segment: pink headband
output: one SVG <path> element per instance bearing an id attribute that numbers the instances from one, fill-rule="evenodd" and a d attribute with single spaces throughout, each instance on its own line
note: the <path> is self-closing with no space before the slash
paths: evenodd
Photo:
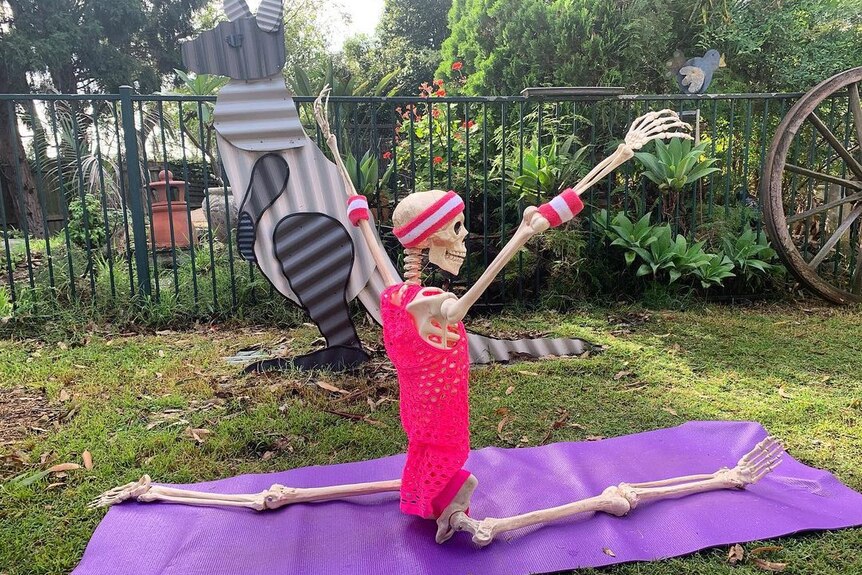
<path id="1" fill-rule="evenodd" d="M 404 225 L 394 229 L 393 232 L 405 248 L 415 247 L 439 230 L 448 222 L 464 210 L 464 201 L 453 191 L 449 191 L 445 195 Z"/>

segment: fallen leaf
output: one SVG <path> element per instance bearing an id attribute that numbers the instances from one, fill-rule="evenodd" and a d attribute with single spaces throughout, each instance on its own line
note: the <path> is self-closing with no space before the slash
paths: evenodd
<path id="1" fill-rule="evenodd" d="M 774 562 L 759 558 L 759 555 L 781 551 L 783 548 L 780 546 L 764 546 L 753 549 L 749 552 L 749 557 L 754 564 L 760 569 L 773 572 L 778 572 L 782 571 L 787 567 L 787 563 Z"/>
<path id="2" fill-rule="evenodd" d="M 497 424 L 497 433 L 498 435 L 502 433 L 504 427 L 510 423 L 514 418 L 507 413 Z"/>
<path id="3" fill-rule="evenodd" d="M 375 427 L 388 428 L 389 426 L 383 422 L 371 418 L 370 416 L 366 415 L 361 420 Z"/>
<path id="4" fill-rule="evenodd" d="M 212 433 L 210 430 L 203 428 L 194 428 L 188 427 L 185 431 L 185 435 L 190 438 L 201 444 L 205 441 L 207 436 L 208 436 Z"/>
<path id="5" fill-rule="evenodd" d="M 274 454 L 273 453 L 272 451 L 267 451 L 265 452 L 264 452 L 261 458 L 264 462 L 272 458 Z"/>
<path id="6" fill-rule="evenodd" d="M 616 555 L 610 548 L 604 547 L 602 548 L 602 552 L 611 557 L 616 557 Z"/>
<path id="7" fill-rule="evenodd" d="M 539 445 L 543 445 L 552 437 L 553 431 L 562 428 L 565 424 L 569 417 L 569 414 L 567 410 L 561 410 L 558 414 L 557 418 L 552 424 L 543 438 L 539 441 Z"/>
<path id="8" fill-rule="evenodd" d="M 70 400 L 71 399 L 71 395 L 66 389 L 62 389 L 59 394 L 59 401 L 61 402 L 65 402 Z"/>
<path id="9" fill-rule="evenodd" d="M 158 351 L 158 356 L 160 357 L 164 357 L 165 355 L 165 354 L 164 350 L 160 349 Z"/>
<path id="10" fill-rule="evenodd" d="M 87 369 L 88 366 L 80 364 L 73 364 L 73 368 L 74 367 L 77 369 Z"/>
<path id="11" fill-rule="evenodd" d="M 537 373 L 532 371 L 518 370 L 517 373 L 519 374 L 532 376 L 537 377 L 540 375 Z"/>
<path id="12" fill-rule="evenodd" d="M 667 407 L 663 407 L 662 410 L 674 416 L 678 416 L 678 414 L 673 408 Z"/>
<path id="13" fill-rule="evenodd" d="M 751 558 L 752 562 L 759 568 L 765 570 L 774 572 L 778 572 L 782 571 L 787 567 L 786 563 L 775 562 L 769 561 L 755 557 Z"/>
<path id="14" fill-rule="evenodd" d="M 57 347 L 61 350 L 65 350 L 64 351 L 68 349 L 68 345 L 64 342 L 63 343 L 62 341 L 57 343 Z"/>
<path id="15" fill-rule="evenodd" d="M 604 436 L 598 436 L 600 435 L 595 436 L 591 436 L 593 435 L 585 437 L 586 441 L 599 441 L 604 439 Z"/>
<path id="16" fill-rule="evenodd" d="M 617 381 L 618 380 L 629 375 L 631 375 L 632 371 L 620 371 L 613 376 L 613 380 Z"/>
<path id="17" fill-rule="evenodd" d="M 82 458 L 85 469 L 92 470 L 94 466 L 92 457 L 91 453 L 86 449 L 82 454 Z"/>
<path id="18" fill-rule="evenodd" d="M 47 486 L 45 490 L 51 490 L 65 485 L 65 482 L 55 482 L 57 483 L 52 483 Z"/>
<path id="19" fill-rule="evenodd" d="M 511 395 L 514 392 L 515 388 L 515 386 L 510 386 L 505 390 L 505 394 L 507 395 Z"/>
<path id="20" fill-rule="evenodd" d="M 72 470 L 80 469 L 81 466 L 78 463 L 64 463 L 55 465 L 45 470 L 51 473 L 59 473 Z"/>
<path id="21" fill-rule="evenodd" d="M 792 395 L 789 394 L 784 390 L 783 386 L 778 388 L 777 392 L 780 397 L 784 399 L 792 399 Z"/>
<path id="22" fill-rule="evenodd" d="M 335 393 L 348 394 L 349 392 L 345 390 L 328 383 L 320 381 L 314 381 L 315 385 L 327 391 Z"/>
<path id="23" fill-rule="evenodd" d="M 727 560 L 732 566 L 743 560 L 744 556 L 744 548 L 739 544 L 735 544 L 730 548 L 728 553 Z"/>

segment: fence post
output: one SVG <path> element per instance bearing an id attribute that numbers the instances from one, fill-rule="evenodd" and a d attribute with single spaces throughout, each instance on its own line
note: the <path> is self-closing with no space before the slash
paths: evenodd
<path id="1" fill-rule="evenodd" d="M 148 256 L 149 248 L 147 241 L 145 215 L 141 197 L 142 186 L 139 162 L 139 154 L 132 99 L 132 87 L 122 85 L 119 89 L 124 138 L 124 143 L 129 196 L 128 203 L 131 214 L 134 238 L 134 252 L 138 283 L 138 293 L 143 296 L 151 296 L 151 282 Z"/>

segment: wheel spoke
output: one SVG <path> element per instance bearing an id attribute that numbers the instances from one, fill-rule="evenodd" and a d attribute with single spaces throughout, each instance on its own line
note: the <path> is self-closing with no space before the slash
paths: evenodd
<path id="1" fill-rule="evenodd" d="M 847 217 L 836 230 L 834 234 L 828 239 L 821 249 L 807 265 L 814 271 L 831 251 L 842 237 L 848 230 L 853 223 L 862 213 L 862 205 L 858 205 Z"/>
<path id="2" fill-rule="evenodd" d="M 862 295 L 862 232 L 859 235 L 859 242 L 860 244 L 857 252 L 856 263 L 856 268 L 851 283 L 851 293 L 859 295 Z"/>
<path id="3" fill-rule="evenodd" d="M 786 223 L 791 224 L 797 221 L 802 220 L 841 205 L 862 200 L 862 193 L 858 193 L 838 199 L 786 218 Z"/>
<path id="4" fill-rule="evenodd" d="M 862 191 L 862 181 L 858 181 L 850 180 L 829 174 L 812 170 L 788 163 L 784 165 L 786 170 L 795 173 L 811 178 L 851 188 Z"/>
<path id="5" fill-rule="evenodd" d="M 857 150 L 862 150 L 862 104 L 860 104 L 859 83 L 854 83 L 849 86 L 849 101 L 854 121 L 854 125 L 857 139 Z M 862 152 L 860 152 L 860 156 L 862 156 Z"/>
<path id="6" fill-rule="evenodd" d="M 858 178 L 862 179 L 862 166 L 842 144 L 832 132 L 813 111 L 808 117 L 808 119 L 827 141 L 837 154 L 843 158 L 848 167 Z"/>

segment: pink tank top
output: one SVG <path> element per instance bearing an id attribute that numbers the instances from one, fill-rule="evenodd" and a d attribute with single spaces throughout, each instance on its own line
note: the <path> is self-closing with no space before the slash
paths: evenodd
<path id="1" fill-rule="evenodd" d="M 424 287 L 408 284 L 397 306 L 392 303 L 392 295 L 406 284 L 400 284 L 386 288 L 381 297 L 384 343 L 387 352 L 397 371 L 399 384 L 401 421 L 408 438 L 407 462 L 402 476 L 401 511 L 426 517 L 432 517 L 444 503 L 437 497 L 451 490 L 452 486 L 447 487 L 458 476 L 469 453 L 469 418 L 468 395 L 469 361 L 467 336 L 462 323 L 458 324 L 459 340 L 455 346 L 445 350 L 437 348 L 421 338 L 413 317 L 405 308 Z"/>

